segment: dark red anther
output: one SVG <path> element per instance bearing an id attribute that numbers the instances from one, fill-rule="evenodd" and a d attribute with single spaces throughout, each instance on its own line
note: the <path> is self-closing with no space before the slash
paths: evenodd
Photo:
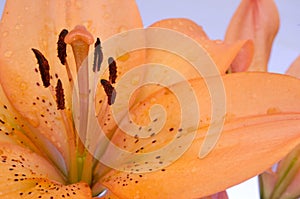
<path id="1" fill-rule="evenodd" d="M 57 107 L 58 110 L 64 110 L 65 108 L 64 89 L 63 91 L 62 83 L 60 79 L 59 78 L 55 89 L 56 93 L 56 97 Z"/>
<path id="2" fill-rule="evenodd" d="M 116 61 L 111 57 L 110 56 L 108 60 L 109 68 L 109 79 L 112 84 L 114 84 L 116 82 L 117 74 L 117 68 Z"/>
<path id="3" fill-rule="evenodd" d="M 111 105 L 115 102 L 116 92 L 115 88 L 112 86 L 110 82 L 104 79 L 101 79 L 101 83 L 108 98 L 108 104 Z"/>
<path id="4" fill-rule="evenodd" d="M 64 29 L 60 32 L 59 37 L 57 43 L 57 51 L 58 57 L 63 65 L 65 65 L 66 61 L 67 54 L 66 53 L 66 43 L 64 41 L 65 37 L 68 33 L 68 30 Z"/>
<path id="5" fill-rule="evenodd" d="M 47 60 L 44 56 L 39 50 L 32 48 L 32 52 L 33 51 L 38 62 L 40 74 L 41 74 L 41 78 L 44 86 L 46 89 L 50 84 L 50 68 Z"/>
<path id="6" fill-rule="evenodd" d="M 103 54 L 100 40 L 98 37 L 97 39 L 94 46 L 95 47 L 94 52 L 94 59 L 93 68 L 93 72 L 97 72 L 101 70 L 100 69 L 103 59 Z"/>

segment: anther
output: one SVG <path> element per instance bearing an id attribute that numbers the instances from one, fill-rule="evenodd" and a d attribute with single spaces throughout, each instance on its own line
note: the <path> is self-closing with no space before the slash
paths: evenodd
<path id="1" fill-rule="evenodd" d="M 66 53 L 66 44 L 64 40 L 67 34 L 68 34 L 68 30 L 64 29 L 60 32 L 59 37 L 59 38 L 57 42 L 57 49 L 58 57 L 63 65 L 65 65 L 66 61 L 67 54 Z"/>
<path id="2" fill-rule="evenodd" d="M 101 83 L 108 98 L 108 105 L 111 105 L 115 102 L 116 92 L 115 88 L 112 86 L 110 82 L 104 79 L 101 79 Z"/>
<path id="3" fill-rule="evenodd" d="M 117 74 L 117 70 L 116 61 L 111 57 L 110 56 L 108 60 L 109 68 L 109 79 L 112 84 L 114 84 L 116 82 Z"/>
<path id="4" fill-rule="evenodd" d="M 100 40 L 98 37 L 97 39 L 94 46 L 95 47 L 94 52 L 94 59 L 93 68 L 93 72 L 98 72 L 100 69 L 103 59 L 103 54 Z"/>
<path id="5" fill-rule="evenodd" d="M 80 66 L 83 65 L 84 59 L 85 61 L 88 56 L 89 49 L 89 45 L 90 45 L 94 43 L 94 40 L 92 34 L 86 30 L 87 29 L 83 26 L 80 26 L 78 25 L 71 31 L 67 34 L 64 40 L 66 43 L 71 45 L 75 59 L 77 70 L 78 71 Z"/>
<path id="6" fill-rule="evenodd" d="M 50 86 L 50 71 L 49 73 L 50 68 L 47 60 L 44 56 L 39 50 L 32 48 L 32 52 L 33 51 L 38 62 L 40 74 L 41 74 L 41 78 L 44 86 L 46 88 Z"/>
<path id="7" fill-rule="evenodd" d="M 58 110 L 64 110 L 65 108 L 64 89 L 63 91 L 62 83 L 60 79 L 59 78 L 55 89 L 56 93 L 56 97 L 57 107 Z"/>

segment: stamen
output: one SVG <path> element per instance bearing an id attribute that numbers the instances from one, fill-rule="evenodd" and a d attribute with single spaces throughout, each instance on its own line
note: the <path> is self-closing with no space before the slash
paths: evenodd
<path id="1" fill-rule="evenodd" d="M 84 65 L 88 63 L 83 63 L 86 58 L 88 57 L 89 47 L 94 41 L 93 37 L 90 32 L 88 32 L 84 26 L 79 26 L 78 24 L 72 31 L 67 34 L 64 41 L 72 46 L 72 48 L 75 59 L 77 71 L 78 71 L 81 65 Z"/>
<path id="2" fill-rule="evenodd" d="M 57 44 L 57 49 L 58 57 L 63 65 L 65 65 L 69 81 L 71 84 L 71 90 L 73 87 L 72 79 L 73 80 L 72 74 L 70 68 L 66 59 L 67 55 L 66 50 L 66 44 L 64 40 L 67 34 L 68 34 L 68 30 L 64 29 L 60 32 Z"/>
<path id="3" fill-rule="evenodd" d="M 117 76 L 117 70 L 116 61 L 111 57 L 110 56 L 108 60 L 109 68 L 109 79 L 112 84 L 114 84 L 116 80 Z"/>
<path id="4" fill-rule="evenodd" d="M 57 106 L 57 108 L 61 114 L 62 120 L 64 124 L 68 139 L 70 150 L 69 149 L 70 154 L 69 173 L 68 177 L 70 182 L 73 183 L 78 181 L 78 176 L 76 160 L 76 152 L 75 143 L 76 145 L 75 138 L 75 131 L 74 131 L 72 123 L 70 122 L 65 109 L 65 105 L 64 92 L 62 85 L 62 83 L 60 79 L 58 80 L 56 88 L 54 89 L 52 85 L 50 87 L 50 68 L 48 62 L 41 52 L 35 49 L 32 49 L 38 61 L 39 67 L 41 74 L 43 83 L 46 88 L 48 88 L 53 98 L 56 98 Z"/>
<path id="5" fill-rule="evenodd" d="M 116 92 L 115 88 L 112 86 L 110 82 L 104 79 L 101 79 L 101 83 L 108 98 L 108 105 L 111 105 L 115 102 Z"/>
<path id="6" fill-rule="evenodd" d="M 98 37 L 95 43 L 94 56 L 93 71 L 93 72 L 97 72 L 100 71 L 101 64 L 103 60 L 103 54 L 100 40 Z"/>
<path id="7" fill-rule="evenodd" d="M 67 34 L 68 34 L 68 30 L 64 29 L 60 32 L 59 37 L 59 38 L 57 42 L 57 50 L 58 56 L 62 64 L 65 65 L 66 63 L 66 56 L 67 58 L 66 49 L 66 44 L 64 40 Z"/>
<path id="8" fill-rule="evenodd" d="M 50 68 L 47 60 L 44 56 L 39 50 L 32 48 L 32 52 L 33 51 L 38 62 L 40 74 L 41 74 L 41 78 L 44 86 L 46 88 L 50 86 L 50 71 L 49 73 Z"/>
<path id="9" fill-rule="evenodd" d="M 55 89 L 56 93 L 56 97 L 57 107 L 58 110 L 64 110 L 65 108 L 64 89 L 63 91 L 62 83 L 60 79 L 59 78 Z"/>

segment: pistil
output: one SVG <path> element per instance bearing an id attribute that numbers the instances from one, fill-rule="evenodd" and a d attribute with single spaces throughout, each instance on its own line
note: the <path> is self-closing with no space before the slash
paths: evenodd
<path id="1" fill-rule="evenodd" d="M 93 36 L 86 30 L 84 26 L 76 26 L 73 30 L 66 35 L 65 40 L 66 43 L 71 45 L 73 52 L 76 64 L 77 73 L 78 89 L 79 97 L 78 95 L 79 103 L 79 127 L 78 132 L 81 136 L 80 135 L 81 140 L 78 139 L 78 151 L 79 155 L 78 160 L 79 167 L 82 168 L 79 174 L 82 180 L 90 184 L 92 180 L 92 159 L 91 155 L 83 145 L 86 144 L 86 139 L 88 123 L 89 111 L 89 95 L 90 89 L 89 82 L 88 59 L 89 47 L 94 41 Z"/>

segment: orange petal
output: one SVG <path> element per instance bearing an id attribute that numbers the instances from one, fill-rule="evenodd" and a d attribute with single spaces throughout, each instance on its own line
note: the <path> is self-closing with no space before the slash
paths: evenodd
<path id="1" fill-rule="evenodd" d="M 4 93 L 1 84 L 0 87 L 0 118 L 1 122 L 0 124 L 0 128 L 3 133 L 0 134 L 0 143 L 13 143 L 30 149 L 36 153 L 41 155 L 48 156 L 52 161 L 56 162 L 57 166 L 62 172 L 66 173 L 66 163 L 61 155 L 50 142 L 50 141 L 46 139 L 34 128 L 32 128 L 28 121 L 24 120 L 24 119 L 14 108 L 10 103 Z"/>
<path id="2" fill-rule="evenodd" d="M 296 59 L 291 65 L 286 72 L 286 74 L 299 78 L 300 78 L 300 57 L 299 55 Z"/>
<path id="3" fill-rule="evenodd" d="M 0 143 L 0 171 L 1 169 L 0 178 L 0 198 L 38 198 L 38 196 L 46 197 L 63 198 L 69 196 L 75 197 L 75 195 L 79 198 L 91 198 L 91 191 L 86 183 L 81 183 L 65 186 L 62 184 L 66 181 L 57 170 L 46 160 L 34 153 L 24 148 L 14 145 Z"/>
<path id="4" fill-rule="evenodd" d="M 251 62 L 253 51 L 253 47 L 252 42 L 246 40 L 240 41 L 235 42 L 229 45 L 221 41 L 214 41 L 209 39 L 201 27 L 192 21 L 187 19 L 178 18 L 174 19 L 167 19 L 159 21 L 151 25 L 150 27 L 157 27 L 166 28 L 180 32 L 195 40 L 208 51 L 208 53 L 213 59 L 219 69 L 221 74 L 224 74 L 228 69 L 230 65 L 239 65 L 239 67 L 247 68 Z M 181 73 L 191 78 L 195 78 L 196 71 L 186 70 L 192 67 L 185 67 L 185 64 L 177 58 L 173 56 L 167 56 L 162 52 L 154 52 L 150 50 L 147 53 L 147 57 L 149 61 L 156 61 L 163 58 L 164 62 L 169 64 L 167 65 L 174 65 L 173 67 L 177 70 L 182 71 Z M 236 72 L 240 70 L 239 68 L 232 69 Z"/>
<path id="5" fill-rule="evenodd" d="M 19 183 L 15 183 L 15 186 L 18 186 L 18 189 L 4 194 L 0 194 L 1 198 L 6 199 L 17 198 L 15 199 L 32 198 L 57 198 L 62 199 L 70 197 L 71 198 L 90 199 L 92 198 L 91 191 L 86 183 L 82 183 L 84 182 L 68 185 L 63 185 L 49 180 L 44 178 L 36 178 L 34 179 L 29 179 L 23 180 L 24 186 L 20 186 Z"/>
<path id="6" fill-rule="evenodd" d="M 228 195 L 227 195 L 226 191 L 222 191 L 222 192 L 217 193 L 210 196 L 201 198 L 202 199 L 228 199 Z"/>
<path id="7" fill-rule="evenodd" d="M 85 25 L 90 32 L 104 40 L 114 34 L 125 30 L 142 26 L 141 21 L 137 7 L 134 0 L 122 1 L 105 1 L 107 0 L 95 1 L 90 0 L 88 1 L 55 1 L 47 2 L 43 1 L 31 3 L 25 2 L 7 1 L 4 10 L 0 26 L 1 41 L 0 52 L 0 81 L 4 91 L 15 109 L 30 123 L 32 128 L 41 133 L 61 152 L 67 161 L 68 155 L 66 132 L 65 128 L 59 113 L 56 109 L 56 103 L 54 98 L 49 90 L 42 87 L 40 76 L 37 71 L 37 62 L 30 48 L 36 48 L 40 50 L 48 60 L 50 65 L 50 71 L 53 78 L 50 83 L 55 87 L 57 80 L 56 76 L 62 79 L 65 91 L 68 91 L 68 82 L 65 67 L 61 65 L 57 57 L 56 52 L 58 35 L 63 28 L 71 29 L 78 24 Z M 66 100 L 70 99 L 71 93 L 65 92 Z M 71 51 L 68 47 L 68 58 L 72 57 Z M 70 101 L 66 101 L 66 106 L 70 108 Z M 76 65 L 71 65 L 73 71 Z M 129 8 L 130 12 L 126 12 Z"/>
<path id="8" fill-rule="evenodd" d="M 202 27 L 197 24 L 191 20 L 184 18 L 172 18 L 168 19 L 165 19 L 158 21 L 151 25 L 149 26 L 152 27 L 157 27 L 166 28 L 181 32 L 182 33 L 186 35 L 200 43 L 204 39 L 209 39 Z"/>
<path id="9" fill-rule="evenodd" d="M 181 129 L 183 125 L 194 119 L 197 115 L 182 112 L 176 97 L 172 95 L 170 90 L 164 89 L 148 98 L 138 106 L 132 109 L 132 121 L 139 126 L 151 123 L 146 129 L 142 126 L 143 133 L 150 131 L 151 136 L 147 138 L 131 137 L 129 132 L 117 131 L 112 141 L 123 151 L 116 154 L 110 147 L 104 156 L 121 164 L 117 167 L 120 171 L 112 171 L 102 178 L 102 183 L 120 198 L 131 198 L 135 197 L 148 198 L 164 197 L 177 198 L 193 198 L 202 197 L 216 193 L 241 182 L 262 172 L 281 159 L 300 142 L 300 108 L 299 104 L 300 96 L 300 80 L 286 76 L 273 74 L 255 73 L 235 73 L 223 77 L 226 99 L 219 99 L 218 103 L 226 102 L 226 114 L 219 115 L 221 119 L 225 117 L 225 125 L 220 137 L 212 151 L 205 158 L 199 158 L 199 152 L 204 143 L 204 139 L 211 138 L 214 134 L 206 137 L 208 127 L 217 128 L 219 123 L 211 123 L 211 107 L 212 100 L 203 80 L 199 79 L 190 81 L 192 87 L 197 96 L 198 103 L 200 108 L 200 124 Z M 160 123 L 163 118 L 155 117 L 158 113 L 154 111 L 150 120 L 148 113 L 153 104 L 161 104 L 165 109 L 167 121 L 160 131 L 155 131 L 155 124 Z M 189 142 L 176 145 L 171 149 L 167 146 L 191 135 L 197 129 L 196 136 L 189 148 Z M 192 98 L 188 97 L 182 101 L 192 109 L 198 109 L 192 105 Z M 188 146 L 187 150 L 178 160 L 176 156 L 181 154 L 177 150 Z M 180 93 L 189 89 L 182 87 L 184 83 L 173 86 L 180 88 L 176 96 Z M 177 132 L 184 132 L 181 136 L 177 137 Z M 186 119 L 183 114 L 190 114 Z M 123 152 L 130 151 L 129 155 Z"/>
<path id="10" fill-rule="evenodd" d="M 251 71 L 266 71 L 274 37 L 276 36 L 279 26 L 279 16 L 278 11 L 275 4 L 273 0 L 243 0 L 236 11 L 228 27 L 225 38 L 225 41 L 231 43 L 243 39 L 253 39 L 255 48 L 254 58 L 249 69 Z"/>

